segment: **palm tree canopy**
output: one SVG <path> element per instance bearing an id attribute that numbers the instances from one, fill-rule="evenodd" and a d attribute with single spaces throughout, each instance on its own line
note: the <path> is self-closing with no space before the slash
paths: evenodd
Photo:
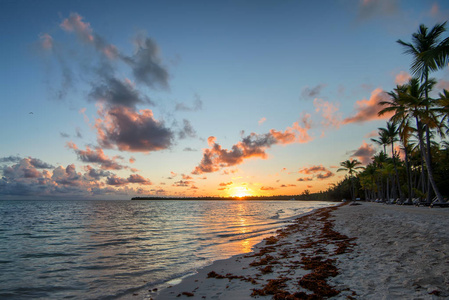
<path id="1" fill-rule="evenodd" d="M 401 40 L 396 41 L 404 47 L 404 53 L 413 55 L 413 58 L 411 69 L 412 73 L 419 76 L 422 80 L 427 78 L 429 71 L 441 68 L 448 59 L 447 56 L 449 42 L 447 38 L 440 43 L 440 37 L 446 30 L 445 26 L 446 22 L 440 24 L 436 24 L 430 31 L 425 25 L 421 24 L 417 32 L 412 35 L 412 43 L 407 43 Z"/>
<path id="2" fill-rule="evenodd" d="M 342 167 L 337 170 L 337 172 L 342 171 L 346 171 L 352 176 L 355 172 L 356 174 L 356 170 L 360 169 L 364 169 L 364 167 L 360 166 L 359 165 L 363 164 L 356 159 L 352 159 L 354 160 L 347 160 L 340 163 L 340 164 Z"/>

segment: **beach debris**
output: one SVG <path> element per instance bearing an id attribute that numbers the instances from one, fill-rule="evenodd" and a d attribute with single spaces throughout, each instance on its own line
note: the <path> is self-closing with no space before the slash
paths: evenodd
<path id="1" fill-rule="evenodd" d="M 181 295 L 184 295 L 188 297 L 192 297 L 195 295 L 193 293 L 187 292 L 182 292 L 182 293 L 177 295 L 176 297 L 181 297 Z"/>

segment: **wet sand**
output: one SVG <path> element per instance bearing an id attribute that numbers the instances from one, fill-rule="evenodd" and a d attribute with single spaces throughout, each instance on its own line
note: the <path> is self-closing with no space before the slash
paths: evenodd
<path id="1" fill-rule="evenodd" d="M 324 298 L 333 299 L 449 299 L 449 208 L 436 208 L 397 206 L 361 202 L 361 205 L 349 205 L 320 209 L 311 214 L 299 218 L 291 225 L 279 231 L 272 237 L 256 245 L 253 252 L 235 256 L 225 260 L 217 261 L 192 276 L 186 278 L 179 284 L 168 288 L 151 297 L 158 299 L 316 299 Z"/>

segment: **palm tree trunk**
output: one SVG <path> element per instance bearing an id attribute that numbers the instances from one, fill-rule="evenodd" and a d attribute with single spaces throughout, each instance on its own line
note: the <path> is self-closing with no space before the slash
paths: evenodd
<path id="1" fill-rule="evenodd" d="M 410 167 L 409 163 L 408 150 L 406 146 L 404 144 L 405 157 L 406 173 L 407 178 L 408 194 L 409 200 L 410 202 L 413 198 L 412 191 L 412 180 Z"/>
<path id="2" fill-rule="evenodd" d="M 400 200 L 403 201 L 404 197 L 401 189 L 398 172 L 396 163 L 394 147 L 394 142 L 392 142 L 392 156 L 395 173 L 397 185 L 397 187 L 399 194 Z"/>
<path id="3" fill-rule="evenodd" d="M 422 131 L 421 124 L 417 124 L 418 132 L 418 139 L 419 141 L 422 154 L 424 157 L 427 169 L 428 177 L 436 196 L 437 196 L 438 202 L 444 202 L 443 196 L 441 194 L 437 186 L 433 176 L 433 169 L 430 160 L 430 150 L 429 148 L 429 153 L 426 154 L 423 138 L 422 140 Z M 428 194 L 430 194 L 430 187 L 428 187 L 429 189 Z M 429 197 L 428 198 L 428 202 L 430 202 Z"/>

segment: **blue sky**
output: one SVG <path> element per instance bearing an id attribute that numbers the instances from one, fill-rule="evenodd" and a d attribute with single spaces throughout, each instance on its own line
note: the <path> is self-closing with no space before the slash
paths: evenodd
<path id="1" fill-rule="evenodd" d="M 365 162 L 379 149 L 370 142 L 370 133 L 385 125 L 386 119 L 377 119 L 373 113 L 376 102 L 408 76 L 411 58 L 403 54 L 397 39 L 408 41 L 421 23 L 430 27 L 449 18 L 449 3 L 441 1 L 147 1 L 4 1 L 0 2 L 1 18 L 0 126 L 1 130 L 0 164 L 2 176 L 0 198 L 82 198 L 123 199 L 140 195 L 252 195 L 301 194 L 306 188 L 314 193 L 343 178 L 335 169 L 342 161 L 353 157 Z M 448 69 L 433 74 L 439 81 L 438 89 L 448 88 Z"/>

